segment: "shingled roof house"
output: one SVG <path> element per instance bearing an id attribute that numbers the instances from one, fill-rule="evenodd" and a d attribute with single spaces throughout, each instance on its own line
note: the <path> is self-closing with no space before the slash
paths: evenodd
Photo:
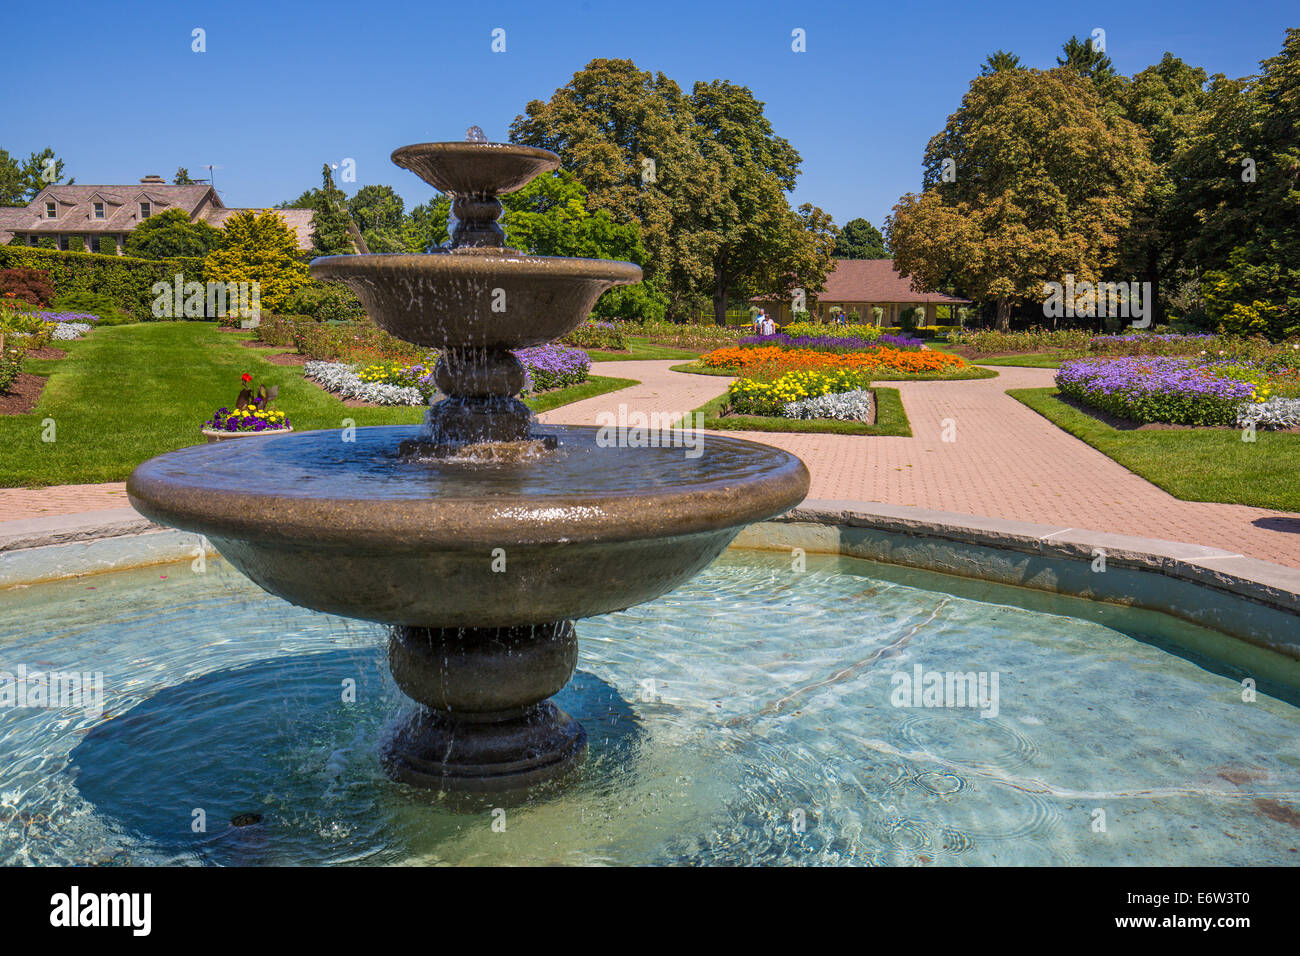
<path id="1" fill-rule="evenodd" d="M 231 215 L 245 210 L 226 207 L 211 185 L 171 185 L 157 175 L 149 175 L 135 185 L 51 185 L 42 190 L 27 207 L 0 208 L 0 244 L 8 244 L 16 237 L 20 244 L 37 246 L 43 236 L 52 238 L 57 249 L 66 250 L 76 245 L 72 237 L 81 237 L 85 250 L 116 255 L 127 236 L 142 220 L 169 209 L 180 208 L 194 221 L 202 220 L 219 229 Z M 312 249 L 313 212 L 309 209 L 277 209 L 295 232 L 300 250 Z"/>
<path id="2" fill-rule="evenodd" d="M 935 324 L 937 307 L 969 305 L 970 300 L 941 293 L 914 292 L 910 280 L 901 276 L 895 271 L 892 259 L 869 259 L 865 260 L 837 259 L 834 267 L 826 278 L 824 291 L 808 302 L 808 312 L 824 320 L 837 308 L 849 313 L 856 312 L 862 321 L 868 324 L 872 322 L 872 306 L 880 306 L 883 313 L 881 325 L 896 326 L 904 309 L 924 306 L 927 325 Z M 752 297 L 751 302 L 764 308 L 777 323 L 784 324 L 792 320 L 792 298 L 769 294 Z"/>

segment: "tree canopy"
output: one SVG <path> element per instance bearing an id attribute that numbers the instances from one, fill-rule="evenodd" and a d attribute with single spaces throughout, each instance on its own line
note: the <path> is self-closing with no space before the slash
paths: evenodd
<path id="1" fill-rule="evenodd" d="M 830 265 L 830 244 L 806 229 L 810 220 L 792 210 L 786 195 L 797 179 L 800 159 L 793 147 L 775 133 L 759 102 L 747 88 L 722 80 L 696 83 L 690 96 L 666 76 L 641 70 L 630 60 L 596 59 L 545 102 L 532 100 L 511 126 L 511 140 L 556 151 L 586 189 L 589 209 L 606 211 L 614 222 L 637 225 L 646 249 L 646 285 L 663 296 L 670 314 L 682 316 L 711 301 L 716 322 L 724 322 L 727 298 L 762 291 L 777 277 L 817 289 Z"/>
<path id="2" fill-rule="evenodd" d="M 125 245 L 126 255 L 142 258 L 158 259 L 182 256 L 202 257 L 220 244 L 223 232 L 202 221 L 191 222 L 188 214 L 182 209 L 172 208 L 149 217 L 141 222 L 128 234 Z"/>
<path id="3" fill-rule="evenodd" d="M 905 195 L 895 207 L 885 230 L 900 274 L 912 277 L 914 287 L 932 290 L 954 285 L 980 301 L 997 301 L 999 326 L 1008 327 L 1012 303 L 1041 299 L 1043 284 L 1073 274 L 1078 280 L 1097 281 L 1115 261 L 1120 241 L 1153 175 L 1144 132 L 1116 111 L 1105 109 L 1095 85 L 1070 66 L 1046 71 L 1027 69 L 999 70 L 974 79 L 957 112 L 930 142 L 925 153 L 924 192 Z"/>
<path id="4" fill-rule="evenodd" d="M 833 254 L 836 259 L 874 259 L 887 257 L 884 238 L 880 231 L 864 218 L 855 218 L 846 222 L 836 238 Z"/>

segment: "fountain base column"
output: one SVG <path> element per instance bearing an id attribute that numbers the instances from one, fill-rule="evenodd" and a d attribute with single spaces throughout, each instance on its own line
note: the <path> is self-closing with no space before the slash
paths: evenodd
<path id="1" fill-rule="evenodd" d="M 571 620 L 505 628 L 458 628 L 392 627 L 389 649 L 390 666 L 400 688 L 423 706 L 405 718 L 383 747 L 383 763 L 390 777 L 412 785 L 458 792 L 490 792 L 522 788 L 564 774 L 585 755 L 587 739 L 583 726 L 548 700 L 569 681 L 577 661 L 577 638 Z"/>

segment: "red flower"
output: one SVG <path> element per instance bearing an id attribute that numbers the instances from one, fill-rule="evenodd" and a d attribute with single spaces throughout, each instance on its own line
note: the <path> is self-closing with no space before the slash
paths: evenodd
<path id="1" fill-rule="evenodd" d="M 246 373 L 241 376 L 241 380 L 246 383 L 251 382 L 252 378 L 253 377 L 249 374 Z"/>

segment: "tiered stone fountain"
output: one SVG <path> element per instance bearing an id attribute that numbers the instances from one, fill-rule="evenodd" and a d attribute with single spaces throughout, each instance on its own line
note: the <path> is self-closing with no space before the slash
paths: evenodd
<path id="1" fill-rule="evenodd" d="M 641 279 L 641 268 L 631 263 L 525 255 L 504 246 L 498 197 L 559 166 L 555 154 L 531 147 L 473 141 L 411 145 L 394 151 L 393 160 L 454 197 L 451 247 L 424 254 L 330 256 L 312 262 L 313 276 L 350 285 L 378 325 L 403 340 L 441 350 L 435 380 L 443 397 L 430 407 L 423 426 L 306 432 L 250 442 L 196 446 L 154 458 L 135 469 L 126 486 L 135 509 L 158 522 L 204 535 L 236 567 L 268 591 L 309 609 L 390 624 L 389 664 L 400 688 L 419 703 L 382 746 L 389 775 L 412 784 L 457 791 L 509 791 L 570 770 L 587 749 L 582 726 L 548 700 L 571 678 L 578 657 L 574 619 L 611 612 L 654 599 L 692 577 L 721 553 L 743 526 L 786 511 L 805 497 L 810 476 L 800 459 L 774 448 L 733 438 L 702 436 L 702 454 L 690 458 L 681 447 L 630 447 L 597 440 L 597 427 L 539 426 L 520 398 L 524 370 L 510 350 L 554 341 L 583 323 L 603 290 Z"/>

